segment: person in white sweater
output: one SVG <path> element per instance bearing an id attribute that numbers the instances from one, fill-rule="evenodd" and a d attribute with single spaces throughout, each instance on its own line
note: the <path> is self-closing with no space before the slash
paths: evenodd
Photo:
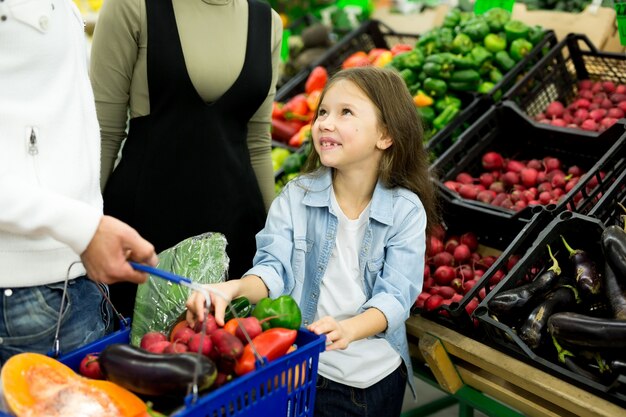
<path id="1" fill-rule="evenodd" d="M 60 332 L 61 351 L 68 351 L 103 336 L 111 322 L 97 286 L 121 281 L 144 282 L 148 276 L 132 269 L 128 259 L 156 266 L 157 257 L 153 246 L 128 225 L 103 213 L 99 182 L 100 164 L 100 139 L 93 95 L 88 75 L 83 19 L 71 0 L 2 0 L 0 4 L 0 134 L 0 312 L 0 365 L 12 355 L 22 351 L 46 352 L 52 347 L 61 306 L 65 280 L 69 279 Z"/>

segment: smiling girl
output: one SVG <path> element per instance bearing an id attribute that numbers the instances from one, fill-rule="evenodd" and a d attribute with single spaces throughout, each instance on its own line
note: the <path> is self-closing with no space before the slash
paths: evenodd
<path id="1" fill-rule="evenodd" d="M 428 172 L 428 158 L 422 144 L 423 137 L 421 123 L 406 85 L 395 71 L 371 67 L 342 70 L 331 79 L 322 94 L 312 127 L 313 149 L 305 166 L 305 173 L 289 183 L 272 204 L 265 227 L 256 237 L 257 249 L 253 267 L 243 278 L 216 285 L 229 297 L 247 296 L 253 303 L 264 297 L 274 298 L 288 293 L 297 300 L 302 311 L 303 325 L 313 332 L 326 335 L 328 344 L 325 352 L 320 355 L 315 410 L 315 416 L 400 416 L 406 382 L 414 390 L 412 372 L 404 323 L 422 286 L 426 232 L 438 219 L 435 194 Z M 188 301 L 188 321 L 203 320 L 204 297 L 195 292 Z M 222 325 L 226 301 L 212 295 L 216 320 Z"/>

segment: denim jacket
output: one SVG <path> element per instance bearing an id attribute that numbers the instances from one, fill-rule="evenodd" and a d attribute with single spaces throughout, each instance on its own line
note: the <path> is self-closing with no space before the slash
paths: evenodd
<path id="1" fill-rule="evenodd" d="M 254 266 L 246 273 L 260 276 L 267 286 L 272 299 L 286 293 L 292 295 L 302 309 L 303 327 L 308 325 L 315 319 L 321 284 L 335 242 L 338 220 L 330 204 L 332 188 L 330 169 L 323 168 L 317 173 L 303 175 L 288 183 L 272 204 L 265 226 L 256 236 L 257 250 L 254 260 Z M 375 337 L 384 337 L 401 356 L 407 368 L 409 385 L 415 395 L 405 324 L 413 304 L 422 288 L 424 264 L 426 217 L 422 203 L 414 193 L 402 188 L 387 188 L 379 181 L 376 186 L 372 198 L 367 229 L 359 253 L 359 264 L 367 300 L 356 314 L 373 307 L 381 311 L 387 319 L 388 329 Z"/>

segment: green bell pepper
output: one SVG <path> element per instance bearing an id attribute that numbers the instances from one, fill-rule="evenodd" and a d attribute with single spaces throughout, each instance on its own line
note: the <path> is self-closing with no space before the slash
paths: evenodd
<path id="1" fill-rule="evenodd" d="M 472 49 L 474 45 L 473 41 L 467 34 L 463 33 L 459 33 L 454 37 L 452 44 L 452 52 L 463 55 L 469 53 Z"/>
<path id="2" fill-rule="evenodd" d="M 435 77 L 439 76 L 442 78 L 449 78 L 450 71 L 443 71 L 443 65 L 438 63 L 432 62 L 426 62 L 423 67 L 423 72 L 429 77 Z"/>
<path id="3" fill-rule="evenodd" d="M 444 20 L 442 24 L 443 27 L 454 29 L 460 22 L 461 20 L 461 11 L 457 8 L 453 8 L 446 13 Z"/>
<path id="4" fill-rule="evenodd" d="M 407 86 L 411 86 L 417 82 L 417 74 L 412 70 L 408 68 L 402 69 L 399 73 L 402 78 Z"/>
<path id="5" fill-rule="evenodd" d="M 415 83 L 407 87 L 411 95 L 412 96 L 416 95 L 421 87 L 421 82 L 417 81 Z"/>
<path id="6" fill-rule="evenodd" d="M 436 100 L 434 106 L 437 111 L 440 112 L 444 111 L 446 107 L 453 106 L 454 106 L 460 109 L 462 105 L 462 103 L 460 99 L 456 97 L 448 95 L 445 95 L 445 96 Z"/>
<path id="7" fill-rule="evenodd" d="M 426 94 L 432 97 L 436 97 L 443 96 L 446 92 L 448 87 L 445 81 L 438 79 L 429 77 L 424 81 L 423 85 L 423 89 Z"/>
<path id="8" fill-rule="evenodd" d="M 420 70 L 424 62 L 424 56 L 421 50 L 417 49 L 413 49 L 413 50 L 396 55 L 391 61 L 391 65 L 395 68 L 401 71 L 405 69 L 416 71 Z"/>
<path id="9" fill-rule="evenodd" d="M 500 51 L 495 54 L 494 61 L 499 68 L 505 73 L 511 70 L 516 64 L 516 63 L 509 55 L 506 51 Z"/>
<path id="10" fill-rule="evenodd" d="M 452 50 L 455 36 L 455 32 L 452 29 L 443 27 L 436 29 L 440 42 L 439 48 L 443 51 L 448 51 Z"/>
<path id="11" fill-rule="evenodd" d="M 454 65 L 454 69 L 476 69 L 477 65 L 471 54 L 465 56 L 457 55 L 452 58 L 452 64 Z"/>
<path id="12" fill-rule="evenodd" d="M 435 118 L 435 111 L 432 107 L 428 106 L 429 107 L 418 107 L 417 109 L 418 113 L 421 117 L 422 120 L 425 125 L 432 125 L 433 122 Z"/>
<path id="13" fill-rule="evenodd" d="M 469 20 L 466 24 L 461 27 L 461 32 L 466 34 L 475 42 L 482 42 L 485 37 L 489 34 L 490 30 L 488 24 L 484 19 L 479 16 L 475 16 L 475 17 Z"/>
<path id="14" fill-rule="evenodd" d="M 242 296 L 234 299 L 231 302 L 232 307 L 235 311 L 237 313 L 237 317 L 244 318 L 249 316 L 253 308 L 248 299 L 248 298 Z M 226 309 L 224 323 L 236 317 L 229 305 Z"/>
<path id="15" fill-rule="evenodd" d="M 489 80 L 494 83 L 498 83 L 503 78 L 503 74 L 496 68 L 492 68 L 489 72 Z"/>
<path id="16" fill-rule="evenodd" d="M 484 45 L 487 50 L 493 53 L 497 53 L 498 52 L 506 49 L 507 45 L 506 39 L 496 34 L 492 33 L 487 35 L 484 39 Z"/>
<path id="17" fill-rule="evenodd" d="M 533 44 L 529 41 L 520 37 L 512 42 L 509 50 L 509 54 L 514 60 L 518 61 L 522 60 L 525 56 L 529 54 L 533 48 Z"/>
<path id="18" fill-rule="evenodd" d="M 528 40 L 534 45 L 536 45 L 543 39 L 545 35 L 545 31 L 541 26 L 537 25 L 535 25 L 530 28 L 528 36 Z"/>
<path id="19" fill-rule="evenodd" d="M 485 81 L 479 84 L 477 91 L 482 94 L 488 94 L 495 86 L 495 84 L 489 81 Z"/>
<path id="20" fill-rule="evenodd" d="M 493 55 L 489 50 L 482 46 L 477 45 L 471 50 L 470 55 L 471 59 L 474 61 L 476 67 L 480 67 L 488 60 L 492 59 Z"/>
<path id="21" fill-rule="evenodd" d="M 511 14 L 507 10 L 500 8 L 492 8 L 483 14 L 491 31 L 494 32 L 499 32 L 503 30 L 505 24 L 511 20 Z"/>
<path id="22" fill-rule="evenodd" d="M 433 127 L 438 130 L 440 130 L 443 128 L 455 118 L 458 113 L 459 113 L 460 109 L 454 106 L 449 106 L 444 109 L 433 121 Z"/>
<path id="23" fill-rule="evenodd" d="M 441 45 L 442 43 L 437 29 L 432 29 L 420 37 L 416 43 L 415 49 L 422 51 L 423 55 L 427 56 L 437 52 L 441 49 Z"/>
<path id="24" fill-rule="evenodd" d="M 264 330 L 271 328 L 279 327 L 297 330 L 300 328 L 302 318 L 301 311 L 294 298 L 289 295 L 283 295 L 273 300 L 270 298 L 263 298 L 257 303 L 251 314 L 261 321 L 269 319 L 263 322 L 262 326 Z"/>
<path id="25" fill-rule="evenodd" d="M 522 22 L 518 20 L 511 20 L 505 24 L 504 28 L 507 42 L 510 43 L 516 39 L 523 38 L 527 38 L 529 34 L 530 30 L 529 26 Z"/>
<path id="26" fill-rule="evenodd" d="M 463 70 L 455 71 L 450 78 L 448 84 L 448 88 L 452 90 L 461 91 L 475 91 L 478 87 L 481 80 L 480 75 L 477 70 L 469 69 L 465 69 Z"/>

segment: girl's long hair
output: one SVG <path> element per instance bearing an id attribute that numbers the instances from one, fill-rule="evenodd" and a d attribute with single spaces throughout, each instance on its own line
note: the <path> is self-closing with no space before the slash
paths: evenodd
<path id="1" fill-rule="evenodd" d="M 395 70 L 368 66 L 348 69 L 338 72 L 330 79 L 320 97 L 320 103 L 331 86 L 341 79 L 352 82 L 366 94 L 376 108 L 380 129 L 392 139 L 392 145 L 384 151 L 379 168 L 379 179 L 388 187 L 403 187 L 417 194 L 425 209 L 427 217 L 427 233 L 439 222 L 439 208 L 436 191 L 429 170 L 429 157 L 423 145 L 423 127 L 412 98 L 404 81 Z M 311 152 L 303 168 L 303 172 L 312 172 L 320 166 L 319 156 L 312 145 Z M 315 113 L 312 123 L 318 118 Z"/>

